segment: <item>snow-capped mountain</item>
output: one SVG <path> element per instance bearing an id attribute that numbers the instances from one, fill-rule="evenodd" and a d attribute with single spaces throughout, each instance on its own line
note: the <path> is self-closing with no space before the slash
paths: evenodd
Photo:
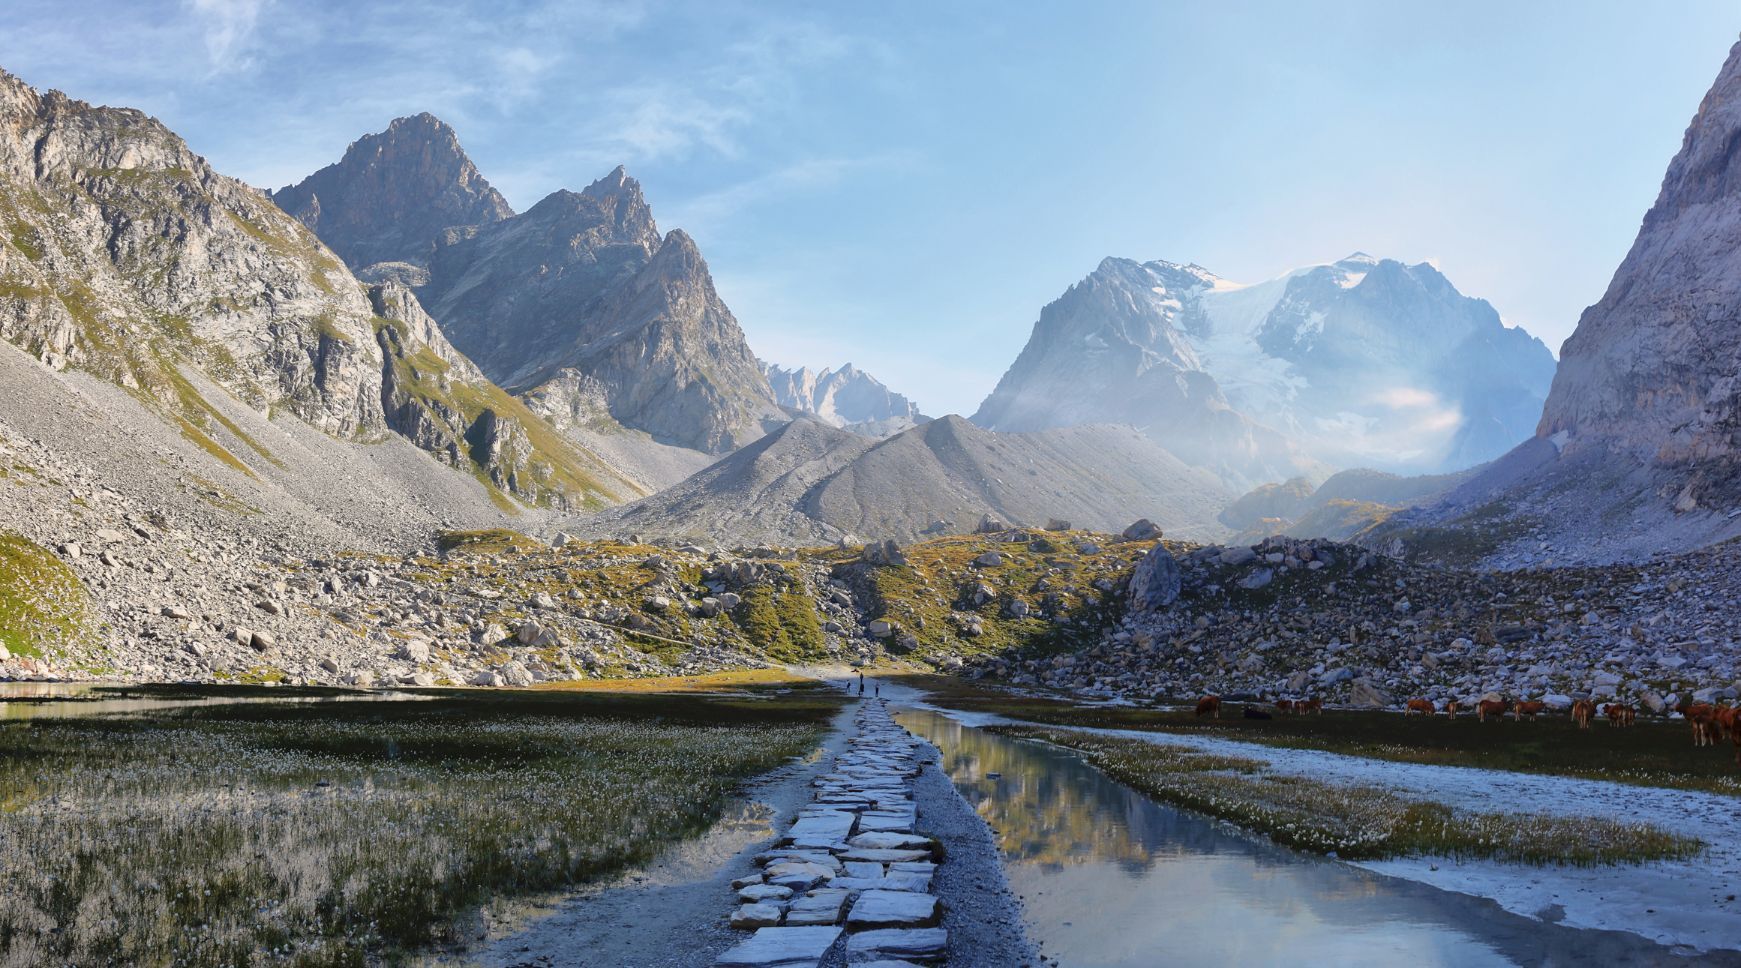
<path id="1" fill-rule="evenodd" d="M 779 405 L 811 415 L 833 426 L 868 436 L 886 437 L 927 421 L 917 405 L 903 395 L 895 392 L 871 375 L 849 363 L 838 369 L 811 370 L 807 367 L 791 369 L 764 362 L 762 366 Z"/>
<path id="2" fill-rule="evenodd" d="M 1211 427 L 1232 422 L 1225 410 L 1253 426 L 1241 439 L 1262 439 L 1271 432 L 1308 457 L 1332 466 L 1423 472 L 1465 467 L 1497 456 L 1532 432 L 1554 372 L 1553 356 L 1539 340 L 1504 324 L 1488 302 L 1462 295 L 1435 267 L 1356 254 L 1335 263 L 1305 267 L 1251 286 L 1226 280 L 1196 265 L 1111 259 L 1044 312 L 1028 347 L 975 417 L 989 427 L 1013 429 L 1112 421 L 1133 423 L 1188 460 L 1203 463 L 1226 449 Z"/>

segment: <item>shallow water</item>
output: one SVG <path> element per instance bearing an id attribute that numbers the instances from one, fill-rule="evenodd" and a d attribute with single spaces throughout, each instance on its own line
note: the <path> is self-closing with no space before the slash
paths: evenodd
<path id="1" fill-rule="evenodd" d="M 1010 885 L 1022 898 L 1030 937 L 1063 966 L 1114 968 L 1179 964 L 1504 965 L 1656 963 L 1670 952 L 1617 933 L 1576 931 L 1505 913 L 1491 903 L 1393 878 L 1277 846 L 1200 815 L 1163 806 L 1115 782 L 1067 750 L 985 733 L 928 710 L 900 713 L 900 723 L 939 746 L 945 770 L 963 795 L 999 834 Z"/>
<path id="2" fill-rule="evenodd" d="M 348 701 L 379 701 L 427 698 L 419 695 L 389 691 L 310 695 L 298 690 L 278 690 L 266 688 L 239 690 L 234 687 L 203 688 L 194 686 L 163 690 L 150 687 L 131 687 L 96 683 L 0 682 L 0 720 L 75 718 L 105 715 L 129 715 L 182 707 L 255 702 L 294 703 Z"/>

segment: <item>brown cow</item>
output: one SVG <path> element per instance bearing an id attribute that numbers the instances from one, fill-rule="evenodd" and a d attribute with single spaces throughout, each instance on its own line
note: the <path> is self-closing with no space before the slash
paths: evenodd
<path id="1" fill-rule="evenodd" d="M 1405 716 L 1412 715 L 1418 713 L 1428 716 L 1433 715 L 1436 711 L 1435 705 L 1430 699 L 1422 698 L 1414 698 L 1407 701 L 1405 711 Z"/>
<path id="2" fill-rule="evenodd" d="M 1716 730 L 1716 734 L 1718 741 L 1725 735 L 1734 736 L 1741 723 L 1737 721 L 1741 714 L 1741 707 L 1727 706 L 1719 706 L 1714 709 L 1713 720 Z"/>
<path id="3" fill-rule="evenodd" d="M 1571 719 L 1582 729 L 1590 728 L 1591 720 L 1595 712 L 1595 703 L 1587 699 L 1578 699 L 1571 706 Z"/>
<path id="4" fill-rule="evenodd" d="M 1478 721 L 1484 722 L 1488 716 L 1503 717 L 1508 704 L 1502 700 L 1482 700 L 1477 703 L 1476 710 Z"/>
<path id="5" fill-rule="evenodd" d="M 1514 721 L 1519 721 L 1526 716 L 1534 721 L 1536 716 L 1545 709 L 1545 701 L 1517 701 L 1513 706 Z"/>
<path id="6" fill-rule="evenodd" d="M 1691 725 L 1694 746 L 1712 745 L 1715 741 L 1716 725 L 1715 719 L 1716 708 L 1707 703 L 1695 703 L 1688 701 L 1676 708 Z"/>
<path id="7" fill-rule="evenodd" d="M 1611 725 L 1621 727 L 1634 725 L 1636 712 L 1632 706 L 1621 703 L 1611 702 L 1606 704 L 1604 712 Z"/>
<path id="8" fill-rule="evenodd" d="M 1315 699 L 1297 701 L 1294 706 L 1297 713 L 1304 714 L 1310 713 L 1321 715 L 1323 710 L 1323 703 L 1321 699 L 1313 698 Z"/>
<path id="9" fill-rule="evenodd" d="M 1291 712 L 1295 711 L 1295 705 L 1294 701 L 1287 699 L 1280 699 L 1275 704 L 1275 708 L 1281 712 Z"/>
<path id="10" fill-rule="evenodd" d="M 1449 719 L 1455 719 L 1462 706 L 1459 700 L 1451 700 L 1446 703 L 1445 710 Z"/>
<path id="11" fill-rule="evenodd" d="M 1198 718 L 1208 715 L 1219 718 L 1221 703 L 1218 696 L 1210 695 L 1200 699 L 1195 708 L 1195 714 Z"/>

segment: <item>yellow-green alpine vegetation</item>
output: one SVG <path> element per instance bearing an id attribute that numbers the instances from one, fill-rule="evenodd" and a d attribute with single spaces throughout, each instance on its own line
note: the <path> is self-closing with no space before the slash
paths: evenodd
<path id="1" fill-rule="evenodd" d="M 912 652 L 918 656 L 996 654 L 1020 650 L 1033 655 L 1068 651 L 1094 642 L 1101 631 L 1122 616 L 1124 583 L 1128 580 L 1132 561 L 1154 545 L 1153 541 L 1121 542 L 1102 534 L 1074 531 L 1018 533 L 1023 540 L 1007 540 L 1012 534 L 945 537 L 918 543 L 904 549 L 905 564 L 866 567 L 870 618 L 886 621 L 895 628 L 886 641 L 894 653 Z"/>
<path id="2" fill-rule="evenodd" d="M 14 655 L 37 656 L 60 653 L 73 644 L 88 628 L 90 620 L 88 599 L 84 587 L 74 572 L 49 550 L 14 532 L 0 532 L 0 642 Z"/>

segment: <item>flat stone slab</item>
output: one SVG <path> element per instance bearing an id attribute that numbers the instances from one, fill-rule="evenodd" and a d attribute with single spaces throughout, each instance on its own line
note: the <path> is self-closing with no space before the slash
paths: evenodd
<path id="1" fill-rule="evenodd" d="M 937 899 L 930 894 L 888 890 L 868 890 L 858 896 L 848 915 L 847 922 L 850 928 L 910 928 L 927 927 L 935 924 L 938 916 Z"/>
<path id="2" fill-rule="evenodd" d="M 795 892 L 807 890 L 833 877 L 835 870 L 817 864 L 801 862 L 781 862 L 772 864 L 765 870 L 764 874 L 768 884 L 790 888 Z"/>
<path id="3" fill-rule="evenodd" d="M 915 929 L 884 929 L 864 931 L 848 936 L 848 959 L 854 963 L 881 958 L 908 959 L 931 959 L 943 956 L 947 948 L 947 931 L 941 928 L 919 928 Z"/>
<path id="4" fill-rule="evenodd" d="M 842 861 L 856 861 L 890 863 L 926 860 L 932 856 L 929 850 L 884 849 L 872 848 L 852 848 L 839 855 Z M 770 875 L 768 879 L 770 883 L 782 883 Z"/>
<path id="5" fill-rule="evenodd" d="M 744 904 L 733 913 L 729 923 L 732 928 L 745 930 L 776 926 L 780 923 L 783 912 L 779 906 L 773 903 L 762 902 Z"/>
<path id="6" fill-rule="evenodd" d="M 793 900 L 786 913 L 786 925 L 835 925 L 841 922 L 843 913 L 852 895 L 848 890 L 825 888 L 815 890 Z"/>
<path id="7" fill-rule="evenodd" d="M 842 933 L 839 927 L 766 927 L 757 930 L 752 936 L 721 955 L 715 963 L 721 966 L 746 966 L 755 968 L 813 968 Z"/>
<path id="8" fill-rule="evenodd" d="M 853 848 L 929 850 L 933 847 L 931 839 L 919 835 L 893 831 L 872 831 L 852 837 L 846 842 Z"/>
<path id="9" fill-rule="evenodd" d="M 738 898 L 747 903 L 755 903 L 767 901 L 783 901 L 790 897 L 794 891 L 789 887 L 762 883 L 758 882 L 738 889 Z"/>

